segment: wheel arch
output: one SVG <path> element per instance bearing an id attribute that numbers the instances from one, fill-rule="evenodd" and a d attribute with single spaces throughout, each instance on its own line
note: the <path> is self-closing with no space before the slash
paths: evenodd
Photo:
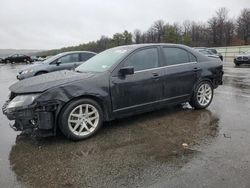
<path id="1" fill-rule="evenodd" d="M 88 94 L 83 94 L 85 95 L 82 95 L 75 97 L 71 99 L 65 103 L 64 103 L 60 109 L 60 110 L 57 116 L 57 125 L 59 121 L 59 119 L 61 116 L 62 111 L 67 107 L 67 105 L 74 101 L 81 99 L 90 99 L 98 103 L 100 106 L 103 112 L 103 120 L 106 121 L 110 119 L 110 116 L 108 112 L 107 108 L 105 108 L 104 100 L 97 96 Z M 58 125 L 56 126 L 58 127 Z"/>

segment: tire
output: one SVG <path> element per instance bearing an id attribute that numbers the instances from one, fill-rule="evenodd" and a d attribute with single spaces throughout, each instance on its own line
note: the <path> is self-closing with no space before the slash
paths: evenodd
<path id="1" fill-rule="evenodd" d="M 239 63 L 235 63 L 235 65 L 237 68 L 240 64 Z"/>
<path id="2" fill-rule="evenodd" d="M 190 105 L 196 109 L 204 109 L 208 107 L 212 101 L 213 99 L 213 95 L 214 93 L 212 84 L 208 81 L 201 81 L 196 87 L 192 96 L 192 97 L 190 101 Z"/>
<path id="3" fill-rule="evenodd" d="M 66 105 L 62 110 L 59 116 L 59 127 L 62 133 L 68 138 L 72 140 L 81 140 L 86 139 L 94 135 L 101 127 L 103 123 L 103 112 L 99 104 L 93 100 L 91 99 L 80 99 L 73 101 Z M 88 114 L 92 114 L 86 116 L 86 108 L 88 108 Z M 80 110 L 80 109 L 82 109 L 82 114 Z"/>

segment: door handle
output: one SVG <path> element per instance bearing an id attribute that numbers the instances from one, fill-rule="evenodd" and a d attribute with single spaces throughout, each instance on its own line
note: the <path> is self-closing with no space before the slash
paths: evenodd
<path id="1" fill-rule="evenodd" d="M 193 69 L 194 72 L 199 72 L 197 71 L 202 70 L 200 68 L 196 67 L 194 68 Z"/>

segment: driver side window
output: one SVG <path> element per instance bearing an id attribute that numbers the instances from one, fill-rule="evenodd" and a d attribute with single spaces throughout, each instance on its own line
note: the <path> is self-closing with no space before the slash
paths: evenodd
<path id="1" fill-rule="evenodd" d="M 157 48 L 151 48 L 149 49 L 145 49 L 138 51 L 133 54 L 125 61 L 124 66 L 125 67 L 130 66 L 134 67 L 134 71 L 137 71 L 149 69 L 158 67 L 158 55 Z"/>

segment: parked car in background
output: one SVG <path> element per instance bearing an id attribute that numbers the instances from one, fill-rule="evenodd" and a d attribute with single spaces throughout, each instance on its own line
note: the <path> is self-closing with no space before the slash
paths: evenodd
<path id="1" fill-rule="evenodd" d="M 44 56 L 31 56 L 32 63 L 33 62 L 39 61 L 43 61 L 47 58 Z"/>
<path id="2" fill-rule="evenodd" d="M 11 120 L 15 120 L 15 124 L 11 126 L 16 130 L 33 129 L 47 135 L 55 135 L 58 127 L 66 137 L 75 140 L 79 140 L 87 138 L 95 134 L 102 127 L 103 122 L 161 108 L 168 105 L 177 105 L 188 101 L 195 109 L 203 109 L 209 106 L 213 98 L 214 89 L 222 84 L 223 66 L 220 59 L 210 58 L 184 45 L 164 44 L 141 44 L 137 45 L 121 46 L 107 50 L 93 57 L 75 69 L 75 71 L 60 71 L 23 80 L 16 83 L 10 87 L 11 93 L 7 102 L 3 107 L 3 113 Z"/>
<path id="3" fill-rule="evenodd" d="M 212 48 L 208 48 L 206 49 L 212 52 L 212 53 L 219 56 L 222 61 L 223 61 L 223 55 L 216 50 L 217 49 Z"/>
<path id="4" fill-rule="evenodd" d="M 32 61 L 30 57 L 30 56 L 19 54 L 14 54 L 14 55 L 7 57 L 3 59 L 3 62 L 7 64 L 8 63 L 30 63 Z"/>
<path id="5" fill-rule="evenodd" d="M 76 68 L 78 66 L 90 58 L 96 55 L 96 53 L 87 51 L 72 51 L 70 52 L 65 52 L 51 57 L 43 61 L 34 63 L 33 65 L 29 66 L 23 70 L 20 71 L 17 76 L 17 79 L 21 80 L 24 79 L 34 76 L 56 71 L 68 69 L 68 70 Z"/>
<path id="6" fill-rule="evenodd" d="M 221 59 L 219 56 L 210 51 L 206 48 L 195 48 L 195 50 L 203 54 L 208 57 L 212 58 L 216 58 Z"/>
<path id="7" fill-rule="evenodd" d="M 242 64 L 250 64 L 250 50 L 245 52 L 235 56 L 234 61 L 235 65 L 238 66 Z"/>

